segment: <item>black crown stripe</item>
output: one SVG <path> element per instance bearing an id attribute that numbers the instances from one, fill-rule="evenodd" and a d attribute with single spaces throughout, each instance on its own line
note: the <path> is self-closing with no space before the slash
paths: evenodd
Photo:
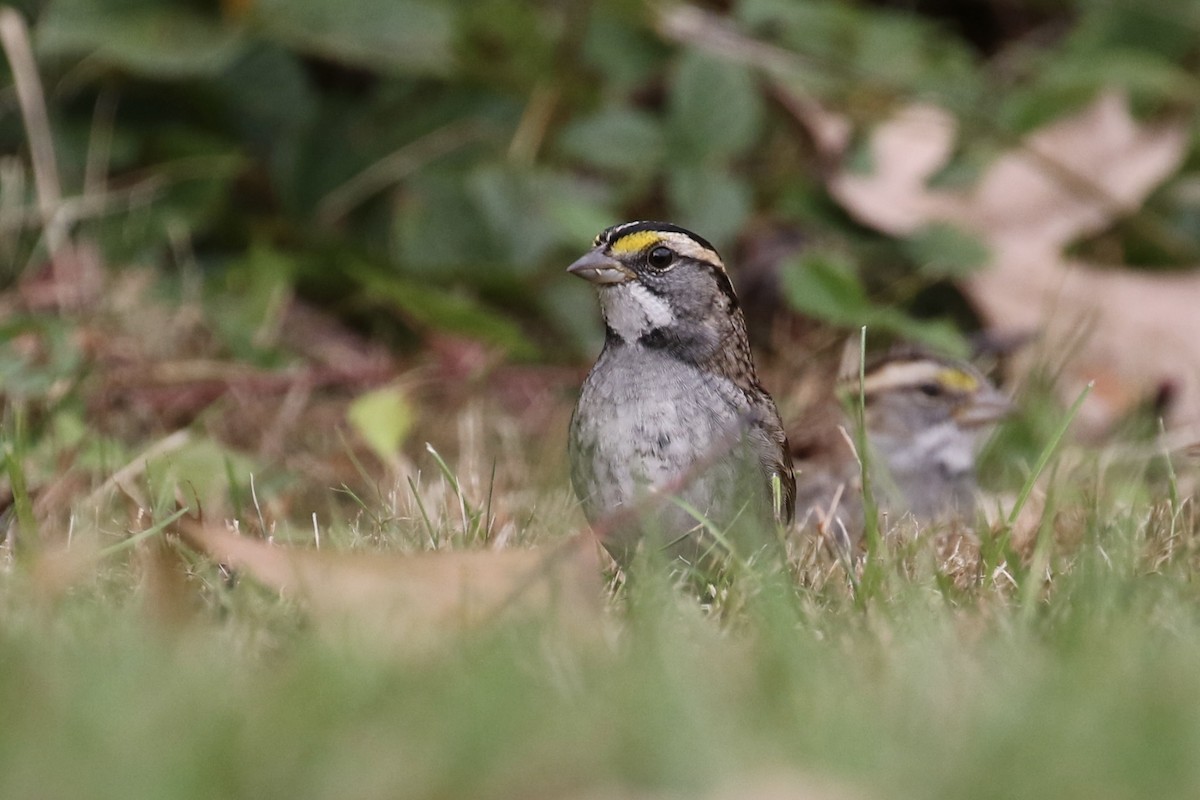
<path id="1" fill-rule="evenodd" d="M 704 238 L 689 230 L 669 222 L 641 220 L 623 223 L 609 227 L 599 234 L 595 244 L 610 244 L 623 236 L 644 231 L 655 231 L 679 233 L 689 237 L 702 246 L 717 253 L 715 247 Z"/>

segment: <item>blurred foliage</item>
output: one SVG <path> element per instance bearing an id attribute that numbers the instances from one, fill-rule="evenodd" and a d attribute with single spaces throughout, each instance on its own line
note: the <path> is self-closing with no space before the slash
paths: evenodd
<path id="1" fill-rule="evenodd" d="M 699 45 L 670 43 L 656 32 L 656 6 L 625 0 L 526 3 L 515 0 L 226 0 L 220 4 L 171 0 L 26 0 L 20 7 L 29 16 L 46 88 L 65 194 L 92 198 L 78 232 L 101 243 L 110 264 L 198 262 L 208 273 L 251 273 L 268 263 L 289 265 L 272 277 L 343 313 L 383 317 L 403 339 L 444 328 L 493 343 L 516 357 L 575 354 L 599 335 L 588 287 L 562 280 L 561 269 L 608 223 L 635 217 L 667 218 L 697 230 L 737 259 L 749 230 L 799 224 L 820 246 L 788 274 L 789 294 L 801 310 L 847 328 L 867 323 L 945 344 L 952 325 L 917 322 L 906 309 L 920 289 L 977 267 L 987 256 L 953 230 L 933 229 L 905 242 L 887 242 L 856 227 L 826 198 L 818 155 L 753 67 L 716 57 Z M 1015 137 L 1088 101 L 1101 86 L 1127 87 L 1141 114 L 1192 110 L 1199 94 L 1200 1 L 1068 0 L 977 0 L 971 3 L 744 0 L 722 5 L 729 26 L 792 54 L 807 68 L 788 78 L 865 129 L 903 101 L 931 100 L 960 117 L 965 140 L 941 180 L 967 182 Z M 1116 228 L 1080 249 L 1174 264 L 1192 257 L 1200 219 L 1199 154 L 1152 201 L 1153 223 Z M 9 281 L 39 258 L 40 232 L 31 223 L 18 238 L 4 237 L 0 266 Z M 33 206 L 31 178 L 0 163 L 4 207 Z M 1 151 L 28 152 L 11 92 L 0 123 Z M 262 285 L 244 276 L 231 284 Z"/>
<path id="2" fill-rule="evenodd" d="M 356 399 L 348 409 L 348 419 L 359 434 L 384 463 L 395 456 L 411 427 L 414 415 L 410 403 L 403 390 L 396 386 L 387 386 L 367 393 Z"/>

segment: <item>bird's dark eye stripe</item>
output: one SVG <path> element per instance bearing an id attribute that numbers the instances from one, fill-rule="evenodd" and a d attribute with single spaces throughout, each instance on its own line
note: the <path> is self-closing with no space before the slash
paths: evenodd
<path id="1" fill-rule="evenodd" d="M 730 310 L 738 309 L 740 305 L 729 276 L 721 269 L 711 265 L 706 265 L 711 268 L 719 289 L 728 299 L 730 303 Z M 658 288 L 650 282 L 642 282 L 642 287 L 655 296 L 664 297 L 668 294 L 667 290 Z"/>
<path id="2" fill-rule="evenodd" d="M 713 271 L 717 281 L 718 286 L 730 301 L 730 310 L 738 309 L 740 305 L 734 290 L 731 280 L 726 272 L 720 268 L 713 267 Z"/>

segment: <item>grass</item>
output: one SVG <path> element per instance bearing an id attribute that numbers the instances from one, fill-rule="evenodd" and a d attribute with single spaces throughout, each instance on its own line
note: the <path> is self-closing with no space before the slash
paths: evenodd
<path id="1" fill-rule="evenodd" d="M 877 550 L 877 588 L 865 604 L 857 601 L 840 566 L 807 542 L 794 547 L 788 566 L 750 562 L 718 597 L 702 605 L 655 571 L 622 587 L 574 629 L 551 623 L 552 607 L 475 626 L 447 626 L 420 642 L 379 638 L 311 619 L 293 598 L 281 598 L 242 574 L 231 580 L 205 559 L 184 553 L 186 615 L 163 614 L 148 551 L 168 519 L 165 502 L 127 539 L 64 583 L 46 569 L 9 562 L 0 581 L 0 797 L 359 797 L 418 798 L 746 796 L 765 784 L 804 797 L 1185 797 L 1199 789 L 1200 624 L 1195 523 L 1190 502 L 1157 497 L 1096 474 L 1096 462 L 1061 457 L 1037 550 L 1041 570 L 982 570 L 983 558 L 967 540 L 956 554 L 931 539 L 886 538 Z M 578 523 L 556 482 L 544 480 L 532 494 L 512 473 L 542 445 L 531 440 L 528 453 L 507 452 L 500 463 L 434 448 L 407 473 L 354 501 L 375 511 L 321 524 L 325 548 L 400 552 L 428 547 L 479 548 L 476 511 L 489 500 L 516 542 L 554 542 Z M 1119 484 L 1123 490 L 1085 498 L 1069 488 Z M 491 410 L 466 427 L 507 425 L 502 411 Z M 122 527 L 120 510 L 109 507 L 105 530 Z M 249 508 L 242 527 L 254 529 L 259 512 Z M 363 605 L 364 618 L 387 612 Z M 298 524 L 292 538 L 312 537 Z"/>
<path id="2" fill-rule="evenodd" d="M 611 798 L 728 797 L 1137 798 L 1200 793 L 1200 592 L 1193 470 L 1149 454 L 1139 464 L 1073 447 L 1063 435 L 1075 409 L 1043 415 L 1012 513 L 975 540 L 873 534 L 868 564 L 853 574 L 811 540 L 792 542 L 784 560 L 747 554 L 699 599 L 656 569 L 594 588 L 595 607 L 561 596 L 469 619 L 432 611 L 481 588 L 449 577 L 447 586 L 389 597 L 386 583 L 415 582 L 415 553 L 493 552 L 500 589 L 518 599 L 528 573 L 510 572 L 500 554 L 561 543 L 583 523 L 566 488 L 563 443 L 576 374 L 499 365 L 465 376 L 453 366 L 489 361 L 465 342 L 440 342 L 443 354 L 400 365 L 299 302 L 274 303 L 272 344 L 246 351 L 262 315 L 230 313 L 235 298 L 133 270 L 112 270 L 82 308 L 19 315 L 0 338 L 5 472 L 16 544 L 0 550 L 0 798 Z M 258 567 L 230 570 L 190 551 L 170 532 L 196 518 L 316 552 L 308 582 L 279 593 Z M 365 387 L 398 377 L 408 442 L 394 458 L 377 458 L 345 414 Z"/>
<path id="3" fill-rule="evenodd" d="M 1197 690 L 1195 621 L 1170 590 L 1160 602 L 1145 598 L 1030 631 L 917 602 L 889 610 L 886 621 L 833 613 L 819 623 L 771 603 L 746 615 L 744 632 L 724 631 L 661 589 L 635 604 L 614 645 L 578 647 L 541 638 L 535 628 L 516 626 L 450 637 L 436 657 L 413 658 L 313 639 L 301 627 L 281 637 L 265 637 L 247 620 L 166 637 L 147 630 L 138 615 L 96 603 L 56 617 L 21 616 L 5 623 L 0 694 L 5 712 L 1 787 L 7 797 L 125 796 L 436 797 L 572 796 L 596 785 L 621 786 L 624 793 L 661 788 L 682 792 L 784 772 L 856 787 L 867 796 L 1007 797 L 1029 795 L 1130 797 L 1188 792 L 1199 779 L 1192 755 L 1200 740 L 1193 702 Z M 1172 628 L 1141 624 L 1147 612 Z"/>
<path id="4" fill-rule="evenodd" d="M 250 370 L 202 322 L 213 312 L 181 302 L 193 335 L 138 335 L 166 316 L 144 282 L 116 276 L 103 298 L 138 315 L 91 308 L 63 324 L 30 325 L 0 348 L 10 384 L 27 387 L 21 420 L 7 418 L 6 472 L 25 519 L 10 530 L 38 532 L 42 545 L 0 554 L 0 797 L 500 798 L 742 796 L 987 798 L 1188 796 L 1200 790 L 1200 713 L 1200 549 L 1193 501 L 1195 465 L 1116 447 L 1093 453 L 1061 436 L 1072 411 L 1058 408 L 1029 428 L 1047 432 L 1016 468 L 1019 511 L 983 529 L 981 541 L 890 533 L 876 543 L 869 594 L 811 539 L 792 543 L 785 562 L 745 553 L 736 571 L 696 599 L 654 570 L 595 592 L 600 608 L 553 600 L 468 623 L 424 609 L 422 594 L 393 597 L 376 589 L 421 577 L 395 565 L 416 552 L 493 552 L 499 555 L 559 543 L 583 524 L 566 487 L 563 443 L 576 375 L 500 366 L 484 377 L 440 376 L 436 359 L 403 367 L 413 420 L 407 445 L 394 459 L 378 460 L 345 419 L 362 386 L 333 384 L 304 395 L 278 374 L 304 376 L 313 358 L 283 335 L 277 347 L 284 374 Z M 170 537 L 181 511 L 216 525 L 235 520 L 241 533 L 316 550 L 321 578 L 282 594 L 257 583 L 255 568 L 227 571 Z M 142 382 L 121 385 L 123 405 L 111 401 L 112 362 L 128 373 L 132 356 Z M 429 605 L 479 588 L 452 579 L 430 588 Z M 87 356 L 45 358 L 74 336 L 93 342 Z M 229 385 L 215 397 L 208 389 L 214 373 Z M 179 382 L 198 364 L 202 380 Z"/>
<path id="5" fill-rule="evenodd" d="M 478 367 L 491 358 L 450 337 L 416 363 L 400 364 L 293 301 L 285 279 L 263 296 L 201 283 L 181 233 L 177 286 L 156 271 L 111 270 L 74 288 L 59 259 L 48 259 L 54 310 L 29 311 L 18 287 L 0 297 L 6 316 L 0 350 L 4 476 L 11 499 L 10 542 L 0 553 L 0 798 L 625 798 L 724 797 L 1133 798 L 1200 795 L 1200 548 L 1189 466 L 1146 455 L 1141 463 L 1095 457 L 1063 438 L 1075 409 L 1033 426 L 1044 432 L 1010 516 L 975 540 L 871 535 L 865 582 L 808 540 L 792 543 L 785 562 L 743 557 L 734 576 L 696 598 L 655 569 L 596 591 L 600 608 L 547 602 L 471 623 L 441 616 L 414 627 L 424 610 L 354 599 L 359 581 L 412 578 L 386 559 L 426 551 L 507 551 L 559 543 L 582 524 L 564 485 L 565 416 L 577 378 Z M 197 515 L 247 534 L 317 549 L 328 580 L 280 593 L 187 549 L 169 532 Z M 19 17 L 0 19 L 29 141 L 40 225 L 25 232 L 51 253 L 72 250 L 42 91 Z M 375 458 L 345 424 L 347 405 L 380 377 L 402 376 L 416 417 L 405 450 L 393 460 Z M 349 597 L 334 617 L 306 600 L 322 593 Z M 516 382 L 528 411 L 501 400 Z M 349 552 L 377 560 L 378 571 L 340 558 Z M 451 583 L 442 595 L 474 588 Z"/>

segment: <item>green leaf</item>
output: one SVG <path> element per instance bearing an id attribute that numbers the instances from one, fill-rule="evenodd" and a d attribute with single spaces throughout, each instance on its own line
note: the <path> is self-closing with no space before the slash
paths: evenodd
<path id="1" fill-rule="evenodd" d="M 672 82 L 669 103 L 672 140 L 683 149 L 682 153 L 673 153 L 682 161 L 734 156 L 744 152 L 758 139 L 762 126 L 764 109 L 757 82 L 748 68 L 714 59 L 696 52 L 688 52 L 682 58 Z"/>
<path id="2" fill-rule="evenodd" d="M 864 323 L 872 329 L 887 332 L 906 342 L 923 344 L 936 351 L 954 357 L 965 358 L 969 356 L 970 347 L 953 322 L 947 319 L 917 319 L 909 316 L 899 309 L 875 306 L 867 316 Z"/>
<path id="3" fill-rule="evenodd" d="M 347 417 L 352 427 L 380 459 L 386 463 L 394 458 L 411 429 L 414 416 L 412 406 L 403 389 L 398 386 L 388 386 L 365 393 L 354 400 L 348 408 Z"/>
<path id="4" fill-rule="evenodd" d="M 446 74 L 452 67 L 453 14 L 448 6 L 419 0 L 357 0 L 347 3 L 338 3 L 325 0 L 258 0 L 252 7 L 253 18 L 267 35 L 308 53 L 359 66 L 374 71 L 382 70 L 400 74 Z"/>
<path id="5" fill-rule="evenodd" d="M 607 202 L 576 197 L 566 199 L 550 206 L 547 210 L 548 215 L 553 219 L 561 234 L 560 239 L 565 246 L 583 247 L 592 241 L 595 235 L 611 224 L 614 218 L 613 210 Z"/>
<path id="6" fill-rule="evenodd" d="M 359 284 L 366 295 L 394 306 L 408 322 L 418 328 L 429 328 L 461 334 L 499 347 L 514 358 L 535 358 L 539 349 L 529 341 L 518 326 L 510 320 L 488 309 L 470 296 L 389 275 L 384 275 L 369 266 L 359 263 L 346 266 L 347 274 Z"/>
<path id="7" fill-rule="evenodd" d="M 902 243 L 902 249 L 915 264 L 922 275 L 933 278 L 962 278 L 984 266 L 989 259 L 989 250 L 978 238 L 963 230 L 947 223 L 931 223 L 913 234 Z"/>
<path id="8" fill-rule="evenodd" d="M 159 80 L 215 75 L 230 65 L 242 49 L 244 41 L 235 28 L 222 25 L 218 19 L 197 13 L 183 4 L 159 4 L 136 2 L 102 3 L 91 0 L 53 0 L 39 18 L 35 33 L 39 53 L 48 56 L 88 57 L 112 64 L 137 74 Z"/>
<path id="9" fill-rule="evenodd" d="M 163 186 L 154 202 L 128 209 L 127 213 L 116 213 L 83 220 L 81 230 L 100 244 L 112 263 L 145 259 L 159 260 L 166 248 L 173 230 L 187 230 L 191 236 L 204 237 L 215 231 L 227 220 L 226 212 L 234 199 L 233 184 L 247 163 L 241 154 L 217 149 L 229 146 L 224 142 L 203 136 L 200 131 L 183 126 L 173 127 L 164 123 L 156 135 L 155 144 L 171 158 L 158 165 L 154 171 Z"/>
<path id="10" fill-rule="evenodd" d="M 678 168 L 669 174 L 668 192 L 675 220 L 710 240 L 720 248 L 728 247 L 753 209 L 751 193 L 745 182 L 731 175 L 726 170 L 711 168 Z"/>
<path id="11" fill-rule="evenodd" d="M 315 119 L 320 101 L 317 92 L 310 86 L 299 55 L 292 53 L 277 45 L 258 43 L 235 62 L 214 83 L 214 88 L 232 127 L 242 141 L 246 141 L 254 154 L 269 164 L 278 190 L 287 185 L 295 167 L 302 135 Z"/>
<path id="12" fill-rule="evenodd" d="M 618 171 L 648 171 L 656 168 L 663 157 L 663 135 L 659 123 L 648 113 L 615 107 L 576 120 L 566 127 L 559 141 L 560 146 L 565 155 L 591 166 Z"/>
<path id="13" fill-rule="evenodd" d="M 489 261 L 500 261 L 511 265 L 514 272 L 529 272 L 535 270 L 539 261 L 554 244 L 554 234 L 542 216 L 536 212 L 540 196 L 535 183 L 527 172 L 495 166 L 488 166 L 473 172 L 468 181 L 468 190 L 491 234 Z"/>
<path id="14" fill-rule="evenodd" d="M 0 321 L 0 383 L 7 401 L 45 399 L 75 382 L 82 374 L 85 364 L 77 336 L 73 336 L 71 325 L 57 317 L 49 316 L 13 316 Z"/>
<path id="15" fill-rule="evenodd" d="M 407 274 L 442 281 L 461 274 L 467 265 L 494 263 L 495 244 L 489 238 L 489 228 L 477 204 L 469 194 L 466 177 L 460 171 L 438 170 L 415 176 L 406 185 L 406 201 L 398 207 L 393 226 L 395 259 Z"/>
<path id="16" fill-rule="evenodd" d="M 475 170 L 466 183 L 487 228 L 489 263 L 506 263 L 512 276 L 537 272 L 558 246 L 576 248 L 589 241 L 607 224 L 610 217 L 605 204 L 605 194 L 572 174 L 514 168 L 508 165 L 488 165 Z M 587 220 L 588 232 L 580 236 L 581 220 Z"/>
<path id="17" fill-rule="evenodd" d="M 1200 91 L 1200 83 L 1188 69 L 1145 51 L 1112 49 L 1100 56 L 1085 54 L 1055 60 L 1038 77 L 1038 86 L 1047 91 L 1066 93 L 1093 93 L 1107 87 L 1123 87 L 1136 97 L 1189 103 Z"/>
<path id="18" fill-rule="evenodd" d="M 604 340 L 604 327 L 598 310 L 595 288 L 579 280 L 557 280 L 549 282 L 539 293 L 538 298 L 540 312 L 555 324 L 568 340 L 561 344 L 571 346 L 576 353 L 593 355 L 598 352 Z"/>
<path id="19" fill-rule="evenodd" d="M 277 365 L 281 357 L 277 344 L 278 332 L 300 266 L 294 256 L 261 242 L 252 245 L 245 255 L 223 272 L 211 275 L 206 283 L 206 304 L 213 327 L 225 346 L 240 359 L 267 366 Z"/>
<path id="20" fill-rule="evenodd" d="M 588 23 L 581 47 L 581 57 L 590 69 L 603 76 L 607 86 L 619 90 L 632 89 L 654 81 L 664 62 L 667 51 L 663 42 L 644 26 L 631 23 L 630 15 L 616 3 L 600 3 L 590 7 Z"/>
<path id="21" fill-rule="evenodd" d="M 1164 62 L 1185 62 L 1194 53 L 1196 41 L 1196 26 L 1200 19 L 1196 4 L 1184 1 L 1152 5 L 1136 2 L 1094 2 L 1081 4 L 1082 17 L 1068 34 L 1065 49 L 1089 60 L 1100 68 L 1110 55 L 1136 50 L 1152 55 Z"/>
<path id="22" fill-rule="evenodd" d="M 823 2 L 797 2 L 793 0 L 744 0 L 735 6 L 736 16 L 752 31 L 770 31 L 772 38 L 803 54 L 817 56 L 835 66 L 844 64 L 852 54 L 846 52 L 853 43 L 855 30 L 862 24 L 862 15 L 848 4 Z"/>
<path id="23" fill-rule="evenodd" d="M 199 501 L 201 508 L 208 509 L 224 508 L 227 502 L 229 488 L 228 477 L 230 472 L 246 477 L 258 471 L 257 465 L 249 458 L 233 451 L 212 439 L 192 434 L 182 446 L 168 454 L 152 459 L 146 471 L 146 481 L 153 496 L 171 498 L 172 505 L 176 493 Z"/>
<path id="24" fill-rule="evenodd" d="M 785 264 L 782 269 L 782 281 L 785 295 L 793 308 L 809 316 L 843 326 L 863 325 L 872 315 L 873 309 L 853 266 L 837 253 L 814 251 L 802 255 L 795 261 Z"/>
<path id="25" fill-rule="evenodd" d="M 948 320 L 918 320 L 896 308 L 876 305 L 870 301 L 852 264 L 838 254 L 826 251 L 813 251 L 782 267 L 782 282 L 786 298 L 796 311 L 840 327 L 855 328 L 865 325 L 874 330 L 891 334 L 905 341 L 922 343 L 951 355 L 965 356 L 967 348 L 962 337 Z"/>

